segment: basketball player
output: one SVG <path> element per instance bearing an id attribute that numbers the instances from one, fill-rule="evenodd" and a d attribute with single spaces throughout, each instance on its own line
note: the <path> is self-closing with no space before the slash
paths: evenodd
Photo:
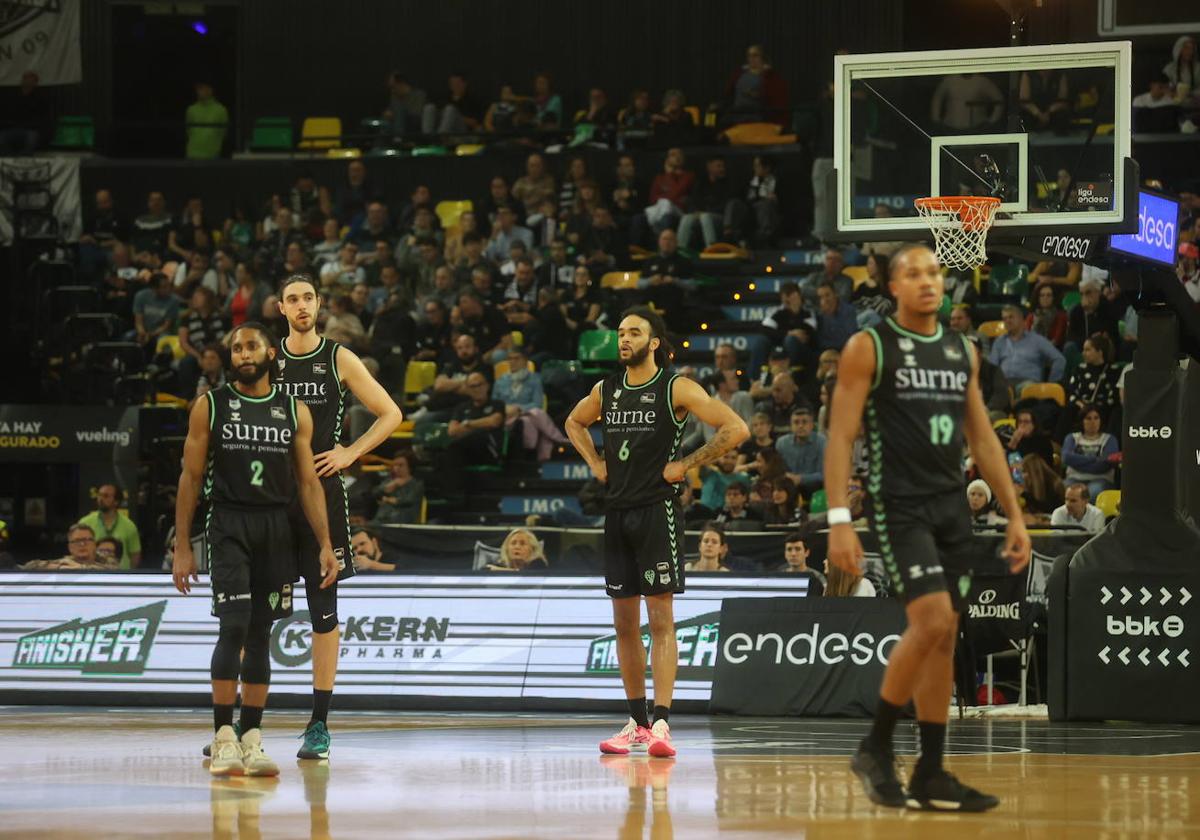
<path id="1" fill-rule="evenodd" d="M 990 422 L 978 383 L 978 363 L 970 343 L 953 332 L 944 332 L 936 317 L 943 298 L 943 279 L 935 254 L 922 244 L 904 245 L 892 259 L 889 286 L 897 302 L 896 316 L 850 338 L 840 360 L 825 456 L 825 486 L 829 501 L 829 561 L 848 573 L 860 573 L 863 553 L 846 502 L 852 447 L 864 415 L 870 460 L 868 513 L 895 596 L 906 604 L 907 628 L 890 655 L 873 726 L 851 763 L 873 803 L 924 810 L 983 811 L 998 805 L 998 799 L 964 785 L 943 768 L 942 759 L 952 684 L 952 662 L 959 619 L 970 584 L 973 542 L 962 469 L 964 438 L 982 474 L 998 498 L 1009 520 L 1003 553 L 1013 574 L 1025 568 L 1030 558 L 1030 544 L 1004 454 Z M 921 752 L 905 791 L 896 771 L 892 730 L 908 701 L 915 702 Z"/>
<path id="2" fill-rule="evenodd" d="M 712 463 L 750 436 L 744 421 L 722 401 L 712 398 L 698 383 L 667 371 L 671 355 L 662 319 L 648 307 L 636 307 L 624 313 L 618 329 L 619 357 L 623 370 L 598 383 L 574 409 L 565 424 L 569 438 L 599 481 L 606 483 L 605 556 L 606 591 L 612 599 L 620 670 L 630 711 L 629 723 L 616 735 L 600 744 L 602 753 L 626 754 L 636 749 L 657 757 L 670 757 L 677 753 L 670 740 L 669 717 L 678 658 L 673 615 L 673 595 L 684 590 L 681 541 L 683 522 L 675 490 L 691 467 Z M 716 429 L 711 441 L 682 460 L 675 460 L 688 413 Z M 648 719 L 645 687 L 646 653 L 640 634 L 641 601 L 645 598 L 651 634 L 651 663 L 654 688 L 653 723 Z M 598 418 L 603 424 L 603 455 L 597 452 L 587 429 Z"/>
<path id="3" fill-rule="evenodd" d="M 209 551 L 214 615 L 219 618 L 219 634 L 211 662 L 215 737 L 209 749 L 212 775 L 275 776 L 280 771 L 263 750 L 260 727 L 270 680 L 269 635 L 273 620 L 291 615 L 296 559 L 287 506 L 297 497 L 318 544 L 323 586 L 332 586 L 338 570 L 329 537 L 324 494 L 314 467 L 311 448 L 312 418 L 307 407 L 271 384 L 269 374 L 276 352 L 267 329 L 251 321 L 235 329 L 230 339 L 232 383 L 199 398 L 191 410 L 177 497 L 173 579 L 178 590 L 186 596 L 198 578 L 190 540 L 191 527 L 203 475 L 205 496 L 211 504 L 205 530 Z M 233 727 L 233 711 L 240 675 L 242 686 L 240 744 Z"/>
<path id="4" fill-rule="evenodd" d="M 276 380 L 280 388 L 307 405 L 313 416 L 313 447 L 316 469 L 324 488 L 333 547 L 341 580 L 354 574 L 347 496 L 340 473 L 387 439 L 403 420 L 399 407 L 351 350 L 317 334 L 316 326 L 321 300 L 311 276 L 299 274 L 284 279 L 279 291 L 280 309 L 290 329 L 276 360 Z M 331 746 L 327 723 L 336 673 L 340 641 L 336 585 L 322 588 L 318 562 L 318 546 L 311 531 L 305 527 L 299 509 L 293 505 L 292 517 L 296 527 L 300 574 L 305 582 L 305 592 L 312 628 L 313 678 L 313 710 L 297 757 L 304 759 L 328 759 Z M 347 389 L 377 418 L 360 438 L 345 447 L 339 442 Z"/>

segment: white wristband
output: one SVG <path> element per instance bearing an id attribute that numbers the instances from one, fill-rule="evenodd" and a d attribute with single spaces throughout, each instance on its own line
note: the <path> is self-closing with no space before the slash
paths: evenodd
<path id="1" fill-rule="evenodd" d="M 852 519 L 850 509 L 846 507 L 837 507 L 828 509 L 827 514 L 827 521 L 828 525 L 832 526 L 840 524 L 852 524 Z"/>

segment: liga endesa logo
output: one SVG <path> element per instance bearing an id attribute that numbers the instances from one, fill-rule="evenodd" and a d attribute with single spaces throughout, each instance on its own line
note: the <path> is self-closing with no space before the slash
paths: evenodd
<path id="1" fill-rule="evenodd" d="M 352 616 L 344 620 L 340 651 L 340 658 L 433 660 L 442 658 L 442 651 L 439 645 L 447 640 L 450 618 L 385 616 Z M 312 640 L 311 619 L 309 611 L 297 611 L 291 617 L 277 621 L 271 635 L 270 651 L 273 660 L 284 667 L 300 667 L 310 662 L 312 657 Z"/>
<path id="2" fill-rule="evenodd" d="M 864 666 L 876 663 L 886 665 L 889 652 L 900 639 L 900 634 L 889 634 L 877 639 L 872 633 L 862 632 L 851 636 L 838 632 L 827 633 L 822 637 L 820 623 L 814 623 L 810 631 L 796 634 L 786 639 L 777 633 L 760 633 L 755 636 L 738 632 L 725 639 L 721 647 L 721 656 L 730 664 L 741 665 L 750 660 L 753 654 L 765 654 L 773 659 L 777 666 L 785 659 L 792 665 L 836 665 L 845 662 L 858 666 Z"/>

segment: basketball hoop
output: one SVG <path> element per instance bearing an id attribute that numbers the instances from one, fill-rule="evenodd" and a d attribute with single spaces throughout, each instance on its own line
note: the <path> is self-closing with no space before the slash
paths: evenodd
<path id="1" fill-rule="evenodd" d="M 973 269 L 985 262 L 987 258 L 985 245 L 987 236 L 1001 202 L 1000 198 L 984 196 L 940 196 L 919 198 L 914 201 L 919 215 L 927 222 L 934 236 L 937 256 L 943 266 L 961 269 Z"/>

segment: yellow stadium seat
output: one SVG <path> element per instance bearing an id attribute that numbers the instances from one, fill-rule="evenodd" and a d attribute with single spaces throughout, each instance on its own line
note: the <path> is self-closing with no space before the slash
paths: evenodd
<path id="1" fill-rule="evenodd" d="M 432 386 L 437 374 L 437 363 L 428 361 L 410 361 L 406 367 L 405 378 L 405 395 L 417 394 Z"/>
<path id="2" fill-rule="evenodd" d="M 706 260 L 731 260 L 748 259 L 750 253 L 736 244 L 719 242 L 708 246 L 703 249 L 700 254 L 700 258 Z"/>
<path id="3" fill-rule="evenodd" d="M 796 134 L 785 135 L 781 133 L 781 127 L 774 123 L 745 123 L 732 126 L 724 132 L 731 145 L 766 145 L 789 144 L 797 142 Z"/>
<path id="4" fill-rule="evenodd" d="M 644 260 L 654 255 L 654 252 L 650 251 L 642 246 L 631 244 L 628 248 L 631 258 L 636 261 Z"/>
<path id="5" fill-rule="evenodd" d="M 464 212 L 473 211 L 473 201 L 469 200 L 448 200 L 438 202 L 434 208 L 443 228 L 450 228 L 457 225 L 461 216 Z"/>
<path id="6" fill-rule="evenodd" d="M 346 159 L 361 158 L 362 154 L 361 150 L 357 148 L 329 148 L 326 153 L 326 157 L 337 159 Z"/>
<path id="7" fill-rule="evenodd" d="M 455 156 L 471 156 L 481 154 L 484 148 L 484 144 L 460 144 L 455 147 Z"/>
<path id="8" fill-rule="evenodd" d="M 1099 508 L 1106 518 L 1111 518 L 1119 515 L 1121 500 L 1121 490 L 1105 490 L 1098 495 L 1095 501 L 1096 508 Z"/>
<path id="9" fill-rule="evenodd" d="M 175 360 L 180 360 L 187 354 L 181 346 L 177 335 L 163 335 L 159 339 L 156 345 L 156 353 L 160 353 L 169 351 Z"/>
<path id="10" fill-rule="evenodd" d="M 152 403 L 149 401 L 145 404 L 151 404 L 159 406 L 182 408 L 186 408 L 188 401 L 176 395 L 165 392 L 157 392 L 154 397 Z"/>
<path id="11" fill-rule="evenodd" d="M 997 320 L 984 322 L 978 326 L 978 333 L 982 336 L 992 339 L 996 338 L 1004 334 L 1005 330 L 1003 322 Z"/>
<path id="12" fill-rule="evenodd" d="M 691 115 L 695 126 L 701 126 L 701 116 L 699 107 L 694 105 L 685 106 L 684 110 Z"/>
<path id="13" fill-rule="evenodd" d="M 1061 408 L 1066 402 L 1066 396 L 1064 388 L 1059 383 L 1035 383 L 1024 386 L 1020 393 L 1019 400 L 1034 399 L 1053 399 Z"/>
<path id="14" fill-rule="evenodd" d="M 866 266 L 848 266 L 843 268 L 843 273 L 852 279 L 854 284 L 856 290 L 861 284 L 867 280 L 868 276 L 868 271 Z"/>
<path id="15" fill-rule="evenodd" d="M 331 149 L 340 147 L 342 131 L 341 119 L 335 117 L 309 117 L 304 120 L 302 128 L 302 138 L 299 144 L 300 149 Z"/>
<path id="16" fill-rule="evenodd" d="M 495 380 L 511 371 L 511 366 L 509 360 L 501 360 L 495 364 L 493 370 Z M 527 360 L 526 364 L 528 371 L 535 372 L 536 368 L 532 360 Z"/>
<path id="17" fill-rule="evenodd" d="M 617 271 L 604 274 L 601 278 L 601 288 L 623 290 L 636 289 L 641 276 L 639 272 L 628 272 Z"/>

